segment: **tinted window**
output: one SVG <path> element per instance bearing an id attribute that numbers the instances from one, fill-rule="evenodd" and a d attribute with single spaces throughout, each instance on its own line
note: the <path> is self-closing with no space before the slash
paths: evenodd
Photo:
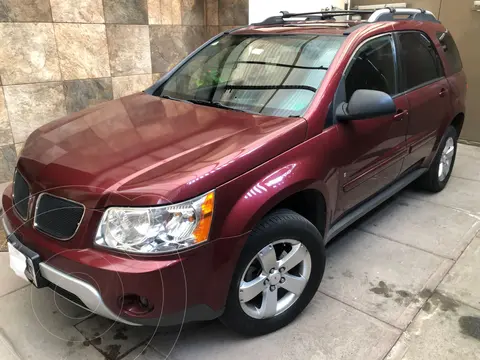
<path id="1" fill-rule="evenodd" d="M 449 32 L 438 32 L 437 36 L 442 46 L 446 56 L 448 62 L 451 68 L 454 73 L 461 71 L 463 67 L 459 52 L 457 47 L 453 38 Z"/>
<path id="2" fill-rule="evenodd" d="M 385 36 L 371 40 L 362 46 L 356 54 L 348 72 L 345 82 L 347 100 L 348 102 L 354 92 L 359 89 L 367 89 L 383 91 L 391 95 L 395 95 L 395 65 L 391 37 L 389 36 Z"/>
<path id="3" fill-rule="evenodd" d="M 440 59 L 432 43 L 424 34 L 417 32 L 399 33 L 400 49 L 400 55 L 403 63 L 404 79 L 404 90 L 407 90 L 440 77 L 443 76 L 443 72 Z"/>
<path id="4" fill-rule="evenodd" d="M 302 116 L 309 105 L 321 83 L 333 59 L 344 40 L 344 36 L 300 34 L 296 35 L 231 35 L 224 36 L 203 49 L 169 79 L 154 95 L 161 96 L 168 96 L 183 100 L 198 101 L 205 105 L 217 103 L 237 109 L 269 115 L 284 116 Z"/>

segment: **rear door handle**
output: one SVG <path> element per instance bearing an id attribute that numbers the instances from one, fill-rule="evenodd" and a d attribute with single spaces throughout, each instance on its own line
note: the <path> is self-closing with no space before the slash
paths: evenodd
<path id="1" fill-rule="evenodd" d="M 442 88 L 439 93 L 440 98 L 441 97 L 445 97 L 448 92 L 448 90 L 444 88 Z"/>
<path id="2" fill-rule="evenodd" d="M 394 121 L 399 121 L 403 120 L 403 119 L 407 114 L 408 116 L 408 110 L 403 110 L 399 109 L 396 114 L 393 118 Z"/>

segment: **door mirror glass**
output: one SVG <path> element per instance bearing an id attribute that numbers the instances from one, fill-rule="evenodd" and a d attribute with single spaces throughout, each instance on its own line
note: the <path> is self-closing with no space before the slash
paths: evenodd
<path id="1" fill-rule="evenodd" d="M 360 89 L 355 91 L 351 97 L 349 103 L 343 102 L 336 108 L 336 117 L 337 121 L 359 120 L 388 115 L 392 115 L 396 113 L 396 106 L 391 96 L 384 92 L 375 90 Z"/>

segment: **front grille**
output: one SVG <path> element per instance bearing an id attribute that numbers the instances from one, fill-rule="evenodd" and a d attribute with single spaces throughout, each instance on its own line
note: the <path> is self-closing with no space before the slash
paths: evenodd
<path id="1" fill-rule="evenodd" d="M 84 211 L 85 209 L 83 205 L 66 199 L 44 193 L 39 196 L 35 211 L 35 220 L 34 224 L 35 228 L 51 236 L 60 240 L 68 240 L 73 237 L 77 230 L 83 217 Z"/>
<path id="2" fill-rule="evenodd" d="M 29 198 L 30 192 L 28 184 L 21 174 L 17 170 L 14 175 L 13 194 L 13 201 L 15 208 L 22 218 L 25 219 L 27 218 Z"/>

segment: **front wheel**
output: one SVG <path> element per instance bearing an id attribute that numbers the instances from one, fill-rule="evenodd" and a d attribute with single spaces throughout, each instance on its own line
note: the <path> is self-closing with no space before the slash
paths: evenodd
<path id="1" fill-rule="evenodd" d="M 272 332 L 290 323 L 304 310 L 315 294 L 322 279 L 325 267 L 325 255 L 323 241 L 321 235 L 314 225 L 298 214 L 289 210 L 279 210 L 265 217 L 252 232 L 242 252 L 233 278 L 225 311 L 221 319 L 226 325 L 235 331 L 248 336 L 256 336 Z"/>
<path id="2" fill-rule="evenodd" d="M 422 189 L 433 192 L 439 192 L 444 189 L 451 175 L 454 165 L 457 149 L 457 132 L 453 126 L 449 126 L 446 131 L 444 136 L 440 142 L 438 151 L 428 171 L 418 179 L 418 184 Z"/>

